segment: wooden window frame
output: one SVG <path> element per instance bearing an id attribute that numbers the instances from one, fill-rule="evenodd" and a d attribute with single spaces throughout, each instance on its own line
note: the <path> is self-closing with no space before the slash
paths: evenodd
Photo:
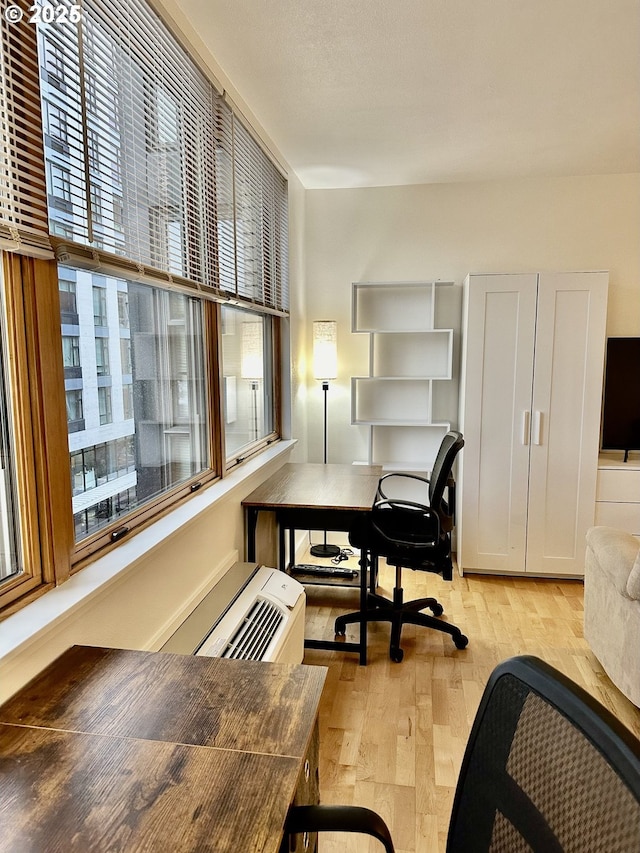
<path id="1" fill-rule="evenodd" d="M 63 358 L 51 358 L 51 352 L 62 352 L 60 326 L 50 321 L 59 311 L 58 284 L 55 263 L 6 253 L 2 255 L 5 303 L 7 344 L 10 354 L 8 379 L 14 435 L 14 449 L 20 518 L 19 523 L 23 570 L 19 575 L 4 582 L 0 592 L 0 603 L 3 618 L 69 577 L 73 536 L 69 511 L 71 496 L 70 477 L 56 477 L 56 469 L 67 448 Z"/>

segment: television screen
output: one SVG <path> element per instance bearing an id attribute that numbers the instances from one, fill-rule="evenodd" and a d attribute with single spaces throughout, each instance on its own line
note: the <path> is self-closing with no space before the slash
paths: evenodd
<path id="1" fill-rule="evenodd" d="M 640 449 L 640 337 L 610 337 L 607 341 L 604 396 L 603 405 L 602 450 L 625 450 L 625 462 L 628 456 L 628 451 Z"/>

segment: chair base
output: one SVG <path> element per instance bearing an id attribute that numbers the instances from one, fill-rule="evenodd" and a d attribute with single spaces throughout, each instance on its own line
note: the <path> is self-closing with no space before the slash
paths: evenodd
<path id="1" fill-rule="evenodd" d="M 369 593 L 367 597 L 367 611 L 363 613 L 359 611 L 338 617 L 335 622 L 335 635 L 345 636 L 347 625 L 365 621 L 366 623 L 382 621 L 391 623 L 391 632 L 389 652 L 392 661 L 401 663 L 404 653 L 400 646 L 402 626 L 406 624 L 420 625 L 450 634 L 457 649 L 464 649 L 468 644 L 468 639 L 459 628 L 437 618 L 443 613 L 443 606 L 434 598 L 425 598 L 404 602 L 402 587 L 396 586 L 393 591 L 393 602 L 375 593 Z M 428 607 L 434 615 L 433 616 L 420 612 Z"/>

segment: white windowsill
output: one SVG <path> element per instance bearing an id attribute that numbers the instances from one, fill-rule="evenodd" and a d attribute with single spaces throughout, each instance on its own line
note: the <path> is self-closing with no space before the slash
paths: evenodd
<path id="1" fill-rule="evenodd" d="M 0 623 L 0 662 L 32 643 L 55 623 L 63 622 L 79 608 L 134 569 L 138 562 L 146 557 L 176 533 L 183 530 L 201 514 L 229 497 L 231 493 L 267 464 L 290 452 L 296 444 L 296 440 L 285 440 L 277 443 L 233 470 L 222 479 L 192 496 L 190 499 L 162 517 L 80 571 L 63 584 L 49 591 Z"/>

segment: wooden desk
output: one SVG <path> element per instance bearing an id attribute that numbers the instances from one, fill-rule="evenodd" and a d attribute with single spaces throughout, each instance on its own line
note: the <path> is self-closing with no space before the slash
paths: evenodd
<path id="1" fill-rule="evenodd" d="M 257 851 L 273 853 L 284 849 L 283 828 L 289 806 L 304 779 L 305 758 L 311 749 L 318 705 L 326 673 L 323 667 L 294 666 L 76 646 L 67 651 L 0 708 L 0 812 L 2 816 L 1 851 L 40 853 L 65 850 L 81 853 L 156 851 Z M 301 799 L 318 799 L 312 785 Z"/>
<path id="2" fill-rule="evenodd" d="M 293 560 L 295 552 L 295 530 L 302 529 L 348 531 L 365 514 L 369 512 L 375 499 L 378 482 L 382 474 L 382 466 L 358 466 L 337 464 L 287 463 L 242 501 L 246 514 L 247 542 L 247 561 L 255 561 L 255 540 L 258 515 L 261 511 L 275 512 L 278 529 L 278 561 L 280 570 L 287 570 L 286 534 L 289 530 L 289 563 Z M 305 639 L 305 647 L 359 652 L 361 664 L 366 664 L 366 643 L 367 625 L 364 619 L 360 622 L 360 641 L 355 643 Z M 364 613 L 366 609 L 367 589 L 366 555 L 362 554 L 360 565 L 360 610 Z"/>

